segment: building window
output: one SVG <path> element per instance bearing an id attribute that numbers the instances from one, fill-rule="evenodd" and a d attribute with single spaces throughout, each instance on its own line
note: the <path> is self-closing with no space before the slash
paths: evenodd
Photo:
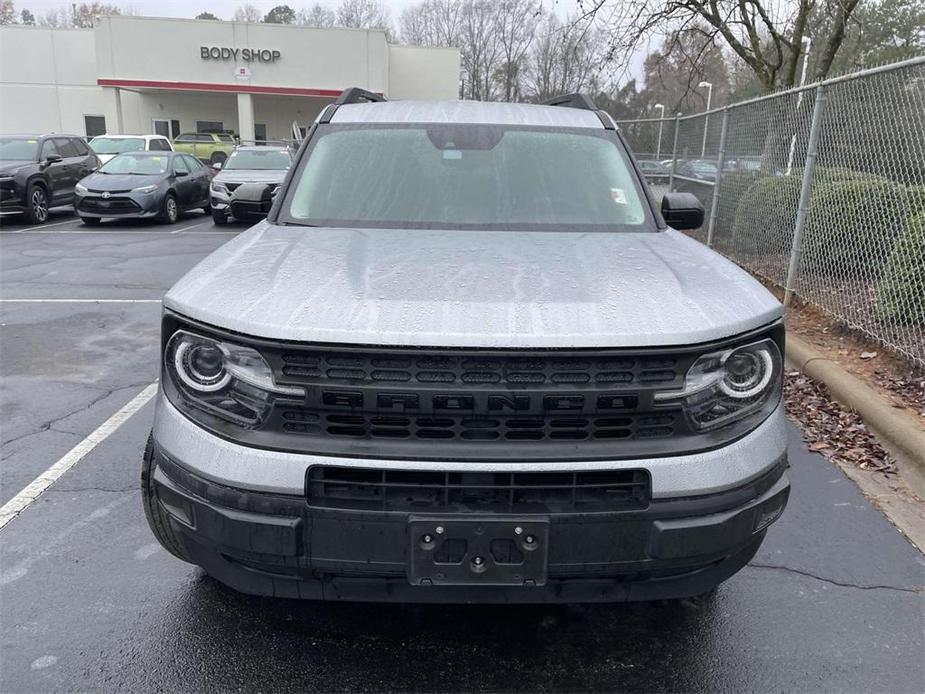
<path id="1" fill-rule="evenodd" d="M 85 133 L 88 138 L 106 134 L 106 125 L 104 116 L 92 115 L 85 115 Z"/>
<path id="2" fill-rule="evenodd" d="M 196 121 L 196 128 L 197 132 L 215 133 L 223 131 L 223 123 L 215 121 Z"/>
<path id="3" fill-rule="evenodd" d="M 267 128 L 266 124 L 255 123 L 255 140 L 259 143 L 265 143 L 267 139 Z"/>

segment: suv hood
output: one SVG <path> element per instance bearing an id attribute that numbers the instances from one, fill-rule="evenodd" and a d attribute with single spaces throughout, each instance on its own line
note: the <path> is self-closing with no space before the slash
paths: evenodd
<path id="1" fill-rule="evenodd" d="M 225 183 L 281 183 L 287 174 L 287 170 L 259 170 L 233 169 L 227 172 L 223 170 L 214 176 L 212 180 L 216 182 Z"/>
<path id="2" fill-rule="evenodd" d="M 782 315 L 782 306 L 763 286 L 734 264 L 679 232 L 613 233 L 494 232 L 315 228 L 276 226 L 264 221 L 208 256 L 173 287 L 164 298 L 165 307 L 199 321 L 253 336 L 298 341 L 400 346 L 519 347 L 610 347 L 692 344 L 730 336 L 770 323 Z"/>
<path id="3" fill-rule="evenodd" d="M 36 162 L 29 160 L 0 160 L 0 175 L 12 175 L 21 168 L 28 166 L 35 166 Z"/>

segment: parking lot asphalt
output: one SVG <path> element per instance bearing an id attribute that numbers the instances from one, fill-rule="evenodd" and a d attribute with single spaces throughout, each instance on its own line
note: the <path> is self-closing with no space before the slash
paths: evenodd
<path id="1" fill-rule="evenodd" d="M 922 558 L 840 471 L 806 448 L 791 428 L 791 504 L 749 566 L 708 598 L 680 603 L 574 607 L 399 606 L 302 603 L 239 595 L 161 550 L 145 524 L 138 488 L 141 455 L 154 413 L 150 400 L 0 531 L 0 692 L 269 690 L 276 691 L 924 691 Z M 160 297 L 189 267 L 242 229 L 213 227 L 211 219 L 191 214 L 173 226 L 105 223 L 92 231 L 62 212 L 41 229 L 6 223 L 0 233 L 0 505 L 9 500 L 157 379 Z"/>

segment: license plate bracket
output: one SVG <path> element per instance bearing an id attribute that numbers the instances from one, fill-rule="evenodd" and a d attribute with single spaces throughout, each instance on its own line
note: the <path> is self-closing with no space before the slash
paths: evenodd
<path id="1" fill-rule="evenodd" d="M 547 576 L 549 524 L 548 519 L 509 519 L 481 518 L 458 520 L 442 518 L 412 516 L 408 522 L 409 551 L 408 580 L 413 585 L 437 585 L 538 586 L 545 585 Z"/>

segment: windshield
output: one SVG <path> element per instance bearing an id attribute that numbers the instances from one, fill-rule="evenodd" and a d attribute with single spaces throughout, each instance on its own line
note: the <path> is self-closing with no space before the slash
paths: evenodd
<path id="1" fill-rule="evenodd" d="M 122 138 L 96 137 L 90 143 L 90 147 L 98 154 L 120 154 L 124 152 L 139 151 L 144 151 L 145 147 L 145 141 L 141 138 Z"/>
<path id="2" fill-rule="evenodd" d="M 128 153 L 118 155 L 105 164 L 99 169 L 99 173 L 110 174 L 125 174 L 154 175 L 166 173 L 170 159 L 165 156 L 154 156 L 146 154 L 132 154 Z"/>
<path id="3" fill-rule="evenodd" d="M 224 170 L 287 170 L 290 165 L 290 158 L 288 152 L 284 150 L 236 150 L 230 156 L 224 166 Z"/>
<path id="4" fill-rule="evenodd" d="M 652 231 L 656 228 L 622 146 L 612 133 L 587 129 L 557 129 L 471 124 L 400 125 L 366 124 L 354 126 L 320 126 L 285 201 L 281 221 L 319 226 L 521 230 L 593 230 Z"/>
<path id="5" fill-rule="evenodd" d="M 38 140 L 33 138 L 10 138 L 0 138 L 0 160 L 21 160 L 32 161 L 36 158 L 38 147 Z"/>

